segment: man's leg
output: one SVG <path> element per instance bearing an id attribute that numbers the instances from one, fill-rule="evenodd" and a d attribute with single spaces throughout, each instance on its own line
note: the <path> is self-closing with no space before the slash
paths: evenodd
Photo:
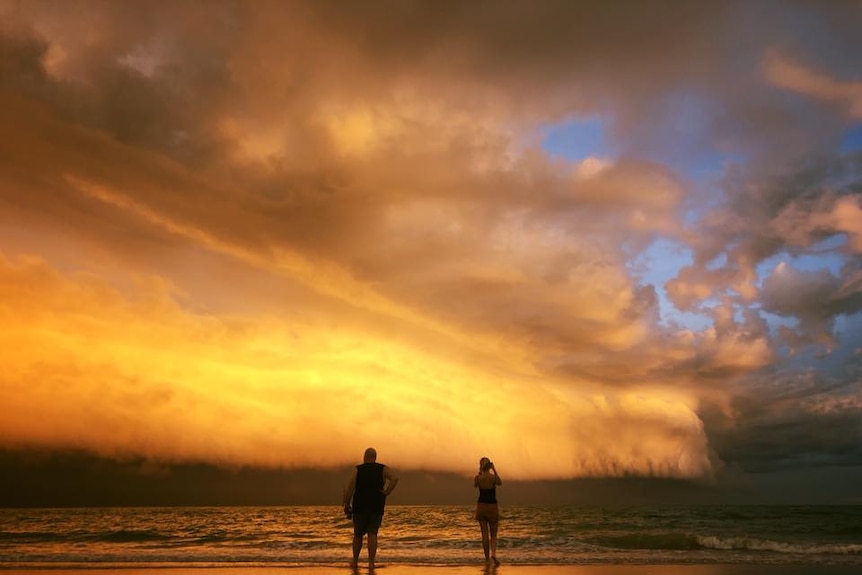
<path id="1" fill-rule="evenodd" d="M 353 519 L 354 527 L 353 542 L 352 547 L 353 559 L 352 563 L 354 566 L 358 564 L 359 558 L 363 545 L 363 539 L 368 532 L 369 526 L 369 518 L 367 514 L 363 513 L 357 513 L 354 511 Z"/>
<path id="2" fill-rule="evenodd" d="M 372 566 L 374 565 L 376 556 L 377 548 L 378 538 L 376 533 L 369 533 L 367 537 L 368 537 L 368 545 L 369 565 Z"/>
<path id="3" fill-rule="evenodd" d="M 378 541 L 378 531 L 382 522 L 383 516 L 382 514 L 375 514 L 369 517 L 368 528 L 368 544 L 369 566 L 373 567 L 375 563 Z"/>
<path id="4" fill-rule="evenodd" d="M 355 566 L 358 562 L 359 557 L 363 544 L 363 537 L 355 535 L 353 537 L 352 551 L 353 557 L 353 563 Z"/>

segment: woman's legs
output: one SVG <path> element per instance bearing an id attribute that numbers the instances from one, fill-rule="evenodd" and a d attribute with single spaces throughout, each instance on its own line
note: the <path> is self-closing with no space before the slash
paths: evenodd
<path id="1" fill-rule="evenodd" d="M 494 522 L 489 524 L 490 536 L 489 546 L 490 548 L 490 555 L 496 564 L 497 562 L 496 556 L 497 542 L 498 523 Z M 486 554 L 486 560 L 487 558 L 487 552 Z"/>
<path id="2" fill-rule="evenodd" d="M 490 547 L 489 536 L 489 525 L 487 520 L 481 520 L 480 518 L 479 522 L 481 530 L 482 536 L 482 541 L 484 554 L 486 561 L 489 560 L 489 551 Z"/>

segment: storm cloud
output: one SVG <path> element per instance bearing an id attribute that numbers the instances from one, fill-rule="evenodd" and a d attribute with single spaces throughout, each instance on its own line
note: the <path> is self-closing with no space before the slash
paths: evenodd
<path id="1" fill-rule="evenodd" d="M 0 1 L 0 350 L 4 448 L 74 449 L 109 457 L 234 466 L 339 469 L 372 443 L 403 469 L 469 474 L 479 456 L 489 453 L 518 480 L 632 476 L 708 480 L 729 466 L 756 471 L 815 466 L 859 466 L 862 217 L 862 158 L 859 151 L 861 39 L 849 23 L 862 17 L 858 3 L 637 2 L 24 2 Z M 587 120 L 601 124 L 602 141 L 577 157 L 548 145 L 547 132 Z"/>

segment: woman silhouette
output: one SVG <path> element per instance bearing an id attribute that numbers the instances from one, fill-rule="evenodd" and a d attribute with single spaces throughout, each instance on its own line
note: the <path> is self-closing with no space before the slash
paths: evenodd
<path id="1" fill-rule="evenodd" d="M 479 464 L 479 472 L 474 479 L 474 487 L 479 488 L 479 494 L 476 511 L 476 517 L 481 529 L 483 549 L 486 562 L 491 560 L 496 564 L 500 564 L 496 557 L 497 537 L 499 518 L 499 513 L 496 495 L 496 487 L 503 484 L 493 464 L 488 457 L 481 457 Z"/>

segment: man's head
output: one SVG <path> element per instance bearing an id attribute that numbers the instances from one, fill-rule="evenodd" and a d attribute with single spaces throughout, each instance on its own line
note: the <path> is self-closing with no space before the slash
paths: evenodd
<path id="1" fill-rule="evenodd" d="M 371 463 L 376 462 L 377 454 L 376 449 L 370 447 L 365 450 L 363 459 L 364 463 Z"/>

